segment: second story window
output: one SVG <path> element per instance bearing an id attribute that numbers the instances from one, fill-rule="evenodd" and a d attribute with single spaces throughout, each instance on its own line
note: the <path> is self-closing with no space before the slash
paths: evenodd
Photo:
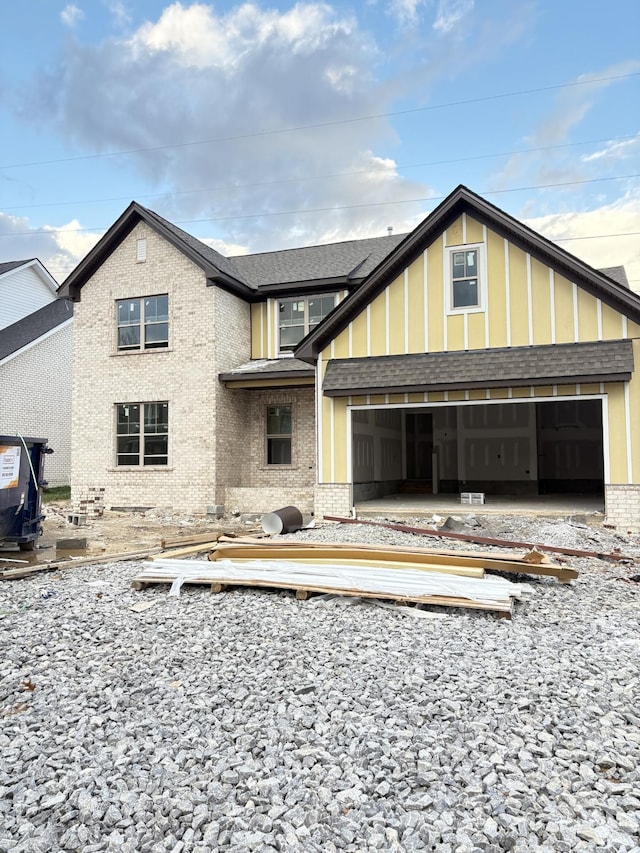
<path id="1" fill-rule="evenodd" d="M 481 244 L 448 248 L 448 279 L 445 284 L 447 291 L 447 313 L 462 312 L 472 312 L 482 310 L 484 302 L 484 289 L 487 283 L 483 281 L 483 247 Z"/>
<path id="2" fill-rule="evenodd" d="M 279 320 L 279 352 L 292 351 L 302 339 L 320 323 L 334 307 L 336 303 L 336 294 L 300 297 L 279 300 L 278 304 Z"/>
<path id="3" fill-rule="evenodd" d="M 118 350 L 122 351 L 156 349 L 168 347 L 168 294 L 155 296 L 122 300 L 117 301 Z"/>

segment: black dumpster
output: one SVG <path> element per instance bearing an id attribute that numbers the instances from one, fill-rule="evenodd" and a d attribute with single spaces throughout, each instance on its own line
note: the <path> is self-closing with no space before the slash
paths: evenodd
<path id="1" fill-rule="evenodd" d="M 41 512 L 42 487 L 46 484 L 43 478 L 44 456 L 53 451 L 47 447 L 47 439 L 28 438 L 0 435 L 0 544 L 4 541 L 17 543 L 22 550 L 34 550 L 35 542 L 42 531 L 41 523 L 44 517 Z"/>

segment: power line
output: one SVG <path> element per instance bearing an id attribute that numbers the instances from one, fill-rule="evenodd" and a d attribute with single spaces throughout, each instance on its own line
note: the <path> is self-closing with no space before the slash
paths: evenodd
<path id="1" fill-rule="evenodd" d="M 627 74 L 610 76 L 509 92 L 489 95 L 408 109 L 297 126 L 210 138 L 210 139 L 116 151 L 37 161 L 0 165 L 0 169 L 7 169 L 56 164 L 175 149 L 225 142 L 264 137 L 308 130 L 315 130 L 327 127 L 332 127 L 385 118 L 389 118 L 454 107 L 499 100 L 524 95 L 528 95 L 636 77 L 640 76 L 640 71 Z"/>
<path id="2" fill-rule="evenodd" d="M 632 232 L 621 232 L 613 234 L 601 234 L 577 236 L 572 237 L 558 238 L 548 236 L 545 238 L 552 242 L 556 243 L 580 240 L 589 240 L 615 238 L 635 236 L 640 236 L 640 231 Z M 57 270 L 63 272 L 67 270 L 74 269 L 77 264 L 72 262 L 64 264 L 47 264 L 48 271 Z M 640 279 L 629 279 L 630 282 L 640 281 Z"/>
<path id="3" fill-rule="evenodd" d="M 268 218 L 278 216 L 333 212 L 340 210 L 346 210 L 440 201 L 444 200 L 448 196 L 430 196 L 426 197 L 391 201 L 371 202 L 347 205 L 336 205 L 328 207 L 298 209 L 231 216 L 211 217 L 192 219 L 177 220 L 172 224 L 179 225 Z M 578 180 L 538 185 L 481 191 L 479 195 L 493 195 L 588 184 L 619 180 L 626 180 L 640 177 L 640 173 L 627 175 Z M 36 229 L 25 232 L 0 233 L 0 237 L 28 236 L 41 234 L 98 232 L 105 231 L 108 226 L 93 226 L 93 227 L 73 229 L 63 228 L 57 228 Z"/>
<path id="4" fill-rule="evenodd" d="M 136 198 L 144 199 L 172 197 L 224 190 L 234 190 L 264 186 L 274 186 L 305 181 L 321 180 L 384 173 L 385 169 L 371 169 L 286 179 L 238 184 L 222 184 L 200 189 L 135 195 Z M 584 145 L 608 143 L 640 138 L 639 133 L 620 136 L 522 149 L 466 157 L 399 165 L 395 164 L 395 169 L 402 170 L 466 162 L 569 148 Z M 32 209 L 57 206 L 65 206 L 122 201 L 128 201 L 132 196 L 120 196 L 85 200 L 31 204 L 29 205 L 3 206 L 4 211 Z"/>

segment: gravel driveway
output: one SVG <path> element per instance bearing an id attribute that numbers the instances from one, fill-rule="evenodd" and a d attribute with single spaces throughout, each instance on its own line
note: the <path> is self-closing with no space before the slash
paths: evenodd
<path id="1" fill-rule="evenodd" d="M 530 577 L 536 593 L 517 608 L 512 623 L 482 612 L 443 609 L 421 619 L 350 599 L 297 601 L 291 593 L 245 589 L 212 596 L 206 588 L 184 587 L 179 598 L 168 598 L 166 585 L 134 593 L 128 585 L 141 566 L 132 563 L 92 566 L 0 584 L 0 851 L 323 851 L 572 851 L 640 851 L 640 627 L 637 583 L 625 581 L 638 567 L 575 559 L 582 576 L 572 587 Z M 355 539 L 374 534 L 330 527 L 329 538 Z M 376 531 L 379 540 L 419 544 L 415 537 Z M 151 601 L 152 608 L 136 614 L 131 605 Z"/>

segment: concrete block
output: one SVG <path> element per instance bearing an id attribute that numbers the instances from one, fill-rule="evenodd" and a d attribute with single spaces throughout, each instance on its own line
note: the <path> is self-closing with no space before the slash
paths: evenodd
<path id="1" fill-rule="evenodd" d="M 86 549 L 87 545 L 87 541 L 86 537 L 82 537 L 78 538 L 73 538 L 61 539 L 56 541 L 56 550 L 77 551 Z"/>

